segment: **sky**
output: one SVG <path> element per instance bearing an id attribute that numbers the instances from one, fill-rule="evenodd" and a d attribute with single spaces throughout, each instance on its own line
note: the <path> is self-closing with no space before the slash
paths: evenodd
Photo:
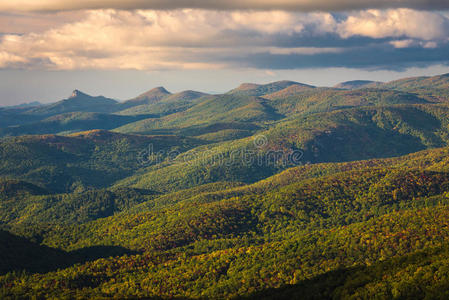
<path id="1" fill-rule="evenodd" d="M 31 101 L 52 102 L 69 96 L 74 88 L 93 95 L 101 95 L 122 100 L 131 98 L 156 86 L 164 86 L 172 92 L 191 89 L 215 93 L 225 92 L 244 82 L 263 83 L 286 79 L 321 86 L 331 86 L 342 81 L 359 79 L 385 81 L 406 77 L 449 73 L 449 1 L 445 0 L 181 0 L 80 0 L 76 1 L 54 0 L 0 0 L 0 105 L 11 105 Z"/>

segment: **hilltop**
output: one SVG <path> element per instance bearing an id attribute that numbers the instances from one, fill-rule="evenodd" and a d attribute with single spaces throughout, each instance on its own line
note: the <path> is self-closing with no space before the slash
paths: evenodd
<path id="1" fill-rule="evenodd" d="M 312 86 L 292 81 L 286 81 L 281 81 L 265 84 L 259 85 L 261 84 L 245 83 L 242 84 L 238 87 L 228 92 L 229 94 L 233 94 L 251 96 L 261 96 L 277 92 L 286 88 L 293 85 L 298 86 L 308 87 L 312 87 Z"/>

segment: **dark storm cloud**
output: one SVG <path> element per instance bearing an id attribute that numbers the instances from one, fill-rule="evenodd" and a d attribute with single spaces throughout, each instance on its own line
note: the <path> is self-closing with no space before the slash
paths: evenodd
<path id="1" fill-rule="evenodd" d="M 382 43 L 392 40 L 392 38 L 386 38 L 376 39 L 368 37 L 356 36 L 352 36 L 348 38 L 342 39 L 338 34 L 334 33 L 324 33 L 319 35 L 315 35 L 305 30 L 304 32 L 292 34 L 280 34 L 269 36 L 270 44 L 279 47 L 340 47 L 345 48 L 365 46 L 373 44 Z"/>
<path id="2" fill-rule="evenodd" d="M 436 64 L 449 64 L 449 43 L 436 48 L 430 49 L 421 47 L 403 48 L 398 49 L 388 44 L 376 45 L 378 46 L 352 48 L 336 53 L 320 53 L 311 55 L 303 54 L 273 54 L 269 52 L 243 56 L 237 59 L 234 57 L 230 59 L 248 67 L 264 69 L 293 69 L 316 68 L 326 68 L 339 67 L 369 69 L 379 69 L 400 71 L 410 67 L 424 67 Z"/>

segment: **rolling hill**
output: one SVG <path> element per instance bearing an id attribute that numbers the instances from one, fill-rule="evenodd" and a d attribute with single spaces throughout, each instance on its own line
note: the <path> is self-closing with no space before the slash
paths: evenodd
<path id="1" fill-rule="evenodd" d="M 13 178 L 22 179 L 46 187 L 50 190 L 61 192 L 92 187 L 106 187 L 118 179 L 126 177 L 141 167 L 146 156 L 141 157 L 142 153 L 147 153 L 150 146 L 155 155 L 162 153 L 158 159 L 162 160 L 169 154 L 171 150 L 181 152 L 192 148 L 205 142 L 198 140 L 173 136 L 146 136 L 128 135 L 99 130 L 78 133 L 68 136 L 47 135 L 25 136 L 3 139 L 0 143 L 0 176 L 7 178 Z"/>
<path id="2" fill-rule="evenodd" d="M 102 97 L 91 97 L 76 90 L 70 98 L 48 105 L 31 108 L 0 109 L 0 198 L 0 299 L 52 298 L 101 299 L 107 298 L 138 299 L 445 299 L 449 296 L 449 94 L 448 74 L 430 77 L 408 78 L 385 83 L 360 81 L 345 82 L 335 87 L 316 87 L 291 81 L 282 81 L 265 84 L 244 84 L 224 94 L 210 95 L 190 90 L 172 94 L 160 86 L 128 101 L 120 102 Z"/>
<path id="3" fill-rule="evenodd" d="M 426 266 L 431 260 L 434 266 L 444 266 L 447 254 L 448 237 L 447 233 L 449 177 L 447 161 L 448 147 L 419 153 L 403 157 L 352 163 L 303 166 L 251 186 L 231 186 L 221 184 L 185 192 L 185 199 L 181 199 L 184 192 L 161 196 L 165 204 L 155 208 L 142 208 L 78 225 L 63 225 L 39 228 L 22 232 L 20 227 L 13 227 L 15 232 L 42 238 L 43 245 L 59 248 L 68 253 L 101 246 L 120 247 L 140 252 L 140 254 L 112 257 L 79 264 L 40 276 L 24 273 L 0 278 L 0 282 L 13 286 L 12 295 L 25 296 L 33 285 L 33 293 L 42 294 L 47 281 L 53 280 L 51 295 L 59 295 L 66 289 L 86 297 L 120 295 L 138 297 L 168 296 L 187 297 L 208 297 L 256 296 L 258 291 L 270 299 L 287 294 L 318 290 L 324 294 L 378 294 L 380 286 L 372 286 L 368 291 L 358 287 L 373 285 L 380 276 L 393 283 L 400 272 L 408 272 L 410 266 L 422 267 L 421 274 L 435 279 L 427 281 L 430 291 L 414 290 L 422 284 L 422 277 L 416 276 L 402 278 L 408 283 L 407 288 L 384 286 L 388 292 L 413 296 L 438 291 L 434 270 Z M 138 289 L 130 290 L 126 287 L 130 281 L 142 283 Z M 66 287 L 72 278 L 85 278 Z M 303 177 L 304 171 L 315 175 Z M 355 280 L 360 275 L 364 280 Z M 283 183 L 271 185 L 274 181 Z"/>
<path id="4" fill-rule="evenodd" d="M 185 128 L 202 126 L 206 126 L 216 123 L 248 123 L 250 127 L 268 121 L 276 120 L 282 117 L 269 105 L 266 99 L 255 97 L 250 97 L 234 95 L 220 95 L 216 96 L 209 96 L 203 97 L 191 107 L 183 111 L 174 113 L 157 119 L 148 119 L 129 124 L 116 129 L 117 132 L 127 133 L 150 134 L 161 130 Z"/>
<path id="5" fill-rule="evenodd" d="M 430 148 L 449 145 L 447 126 L 448 126 L 449 108 L 444 105 L 399 105 L 384 107 L 365 107 L 309 115 L 282 122 L 265 131 L 260 130 L 253 136 L 195 148 L 164 165 L 151 167 L 120 181 L 118 185 L 157 190 L 163 192 L 190 187 L 200 184 L 223 181 L 253 182 L 272 175 L 286 168 L 299 164 L 325 162 L 339 162 L 375 158 L 398 156 Z M 258 146 L 258 140 L 262 138 L 263 145 Z"/>

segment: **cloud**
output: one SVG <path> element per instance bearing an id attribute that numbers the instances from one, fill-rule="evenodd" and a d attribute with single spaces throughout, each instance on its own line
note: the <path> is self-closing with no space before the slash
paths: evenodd
<path id="1" fill-rule="evenodd" d="M 319 68 L 351 68 L 373 70 L 382 70 L 403 71 L 411 67 L 426 67 L 430 65 L 440 64 L 449 65 L 449 59 L 447 55 L 449 52 L 449 43 L 437 48 L 425 48 L 421 47 L 403 48 L 396 48 L 387 44 L 370 47 L 357 48 L 339 52 L 319 53 L 315 55 L 296 54 L 278 55 L 274 55 L 268 52 L 251 55 L 244 55 L 238 58 L 233 59 L 234 64 L 251 68 L 262 69 L 285 70 Z"/>
<path id="2" fill-rule="evenodd" d="M 379 67 L 387 67 L 398 59 L 407 64 L 422 64 L 448 61 L 447 55 L 442 52 L 449 40 L 448 17 L 440 13 L 406 9 L 357 11 L 337 14 L 324 12 L 304 13 L 280 11 L 213 11 L 193 9 L 171 10 L 123 10 L 107 9 L 86 11 L 65 23 L 58 23 L 50 28 L 36 32 L 30 29 L 21 34 L 5 34 L 0 37 L 0 68 L 16 68 L 62 70 L 99 69 L 125 69 L 148 70 L 183 69 L 205 69 L 246 66 L 264 69 L 339 66 L 375 67 L 377 58 Z M 404 55 L 403 60 L 398 54 Z"/>
<path id="3" fill-rule="evenodd" d="M 321 48 L 309 47 L 293 48 L 289 48 L 273 47 L 266 50 L 268 53 L 277 55 L 278 54 L 285 55 L 296 54 L 313 55 L 323 53 L 337 53 L 342 52 L 345 50 L 341 48 Z M 264 49 L 259 49 L 262 50 Z"/>
<path id="4" fill-rule="evenodd" d="M 438 47 L 438 43 L 433 41 L 420 41 L 409 39 L 406 39 L 402 40 L 398 40 L 390 41 L 390 44 L 394 46 L 396 48 L 403 48 L 420 47 L 432 49 L 432 48 L 436 48 Z"/>
<path id="5" fill-rule="evenodd" d="M 131 0 L 126 1 L 120 0 L 80 0 L 76 1 L 56 0 L 0 0 L 0 11 L 57 11 L 70 10 L 93 9 L 142 9 L 171 10 L 176 9 L 191 8 L 217 10 L 236 10 L 240 9 L 263 10 L 311 11 L 334 11 L 379 8 L 408 8 L 430 10 L 449 9 L 449 2 L 446 0 L 344 0 L 217 0 L 213 1 L 209 0 Z"/>
<path id="6" fill-rule="evenodd" d="M 81 11 L 77 11 L 75 12 L 40 13 L 31 13 L 27 12 L 17 13 L 0 13 L 0 34 L 9 34 L 7 33 L 23 34 L 30 31 L 37 32 L 42 32 L 69 22 L 79 21 L 85 14 Z"/>
<path id="7" fill-rule="evenodd" d="M 425 40 L 443 39 L 447 37 L 449 32 L 449 20 L 444 16 L 438 13 L 430 12 L 417 11 L 408 9 L 383 10 L 369 10 L 360 12 L 354 15 L 349 16 L 343 23 L 339 24 L 338 32 L 344 38 L 356 35 L 365 36 L 374 38 L 391 37 L 400 37 L 405 36 Z"/>
<path id="8" fill-rule="evenodd" d="M 0 57 L 0 68 L 15 67 L 19 58 L 23 65 L 40 58 L 49 61 L 47 67 L 53 69 L 82 69 L 89 68 L 110 69 L 156 69 L 221 67 L 221 63 L 212 59 L 215 57 L 229 55 L 236 51 L 251 51 L 254 46 L 271 46 L 270 36 L 278 34 L 288 35 L 300 33 L 305 27 L 294 15 L 282 11 L 260 12 L 226 12 L 197 10 L 155 11 L 142 10 L 136 11 L 95 10 L 87 12 L 83 20 L 66 24 L 43 32 L 20 35 L 6 34 L 0 40 L 0 51 L 5 54 Z"/>

